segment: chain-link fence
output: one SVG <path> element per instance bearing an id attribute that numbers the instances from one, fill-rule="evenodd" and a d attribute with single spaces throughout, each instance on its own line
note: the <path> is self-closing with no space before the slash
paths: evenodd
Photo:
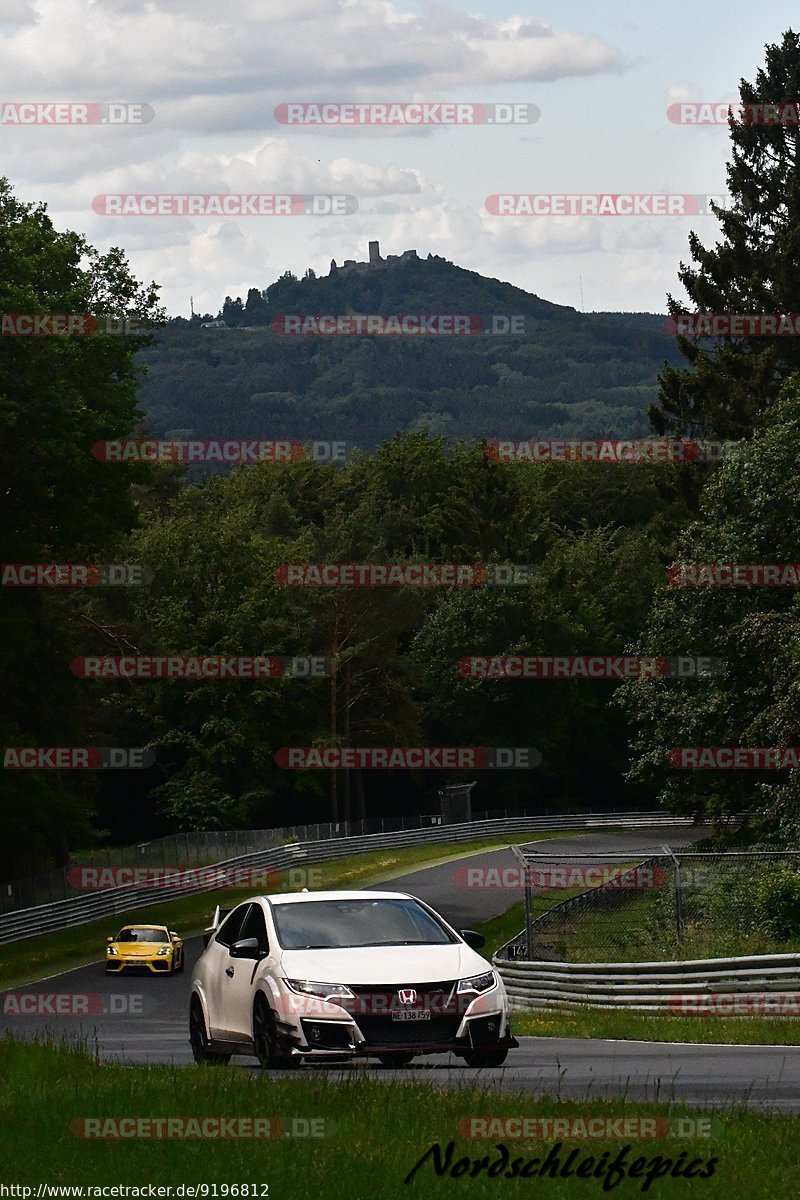
<path id="1" fill-rule="evenodd" d="M 800 952 L 800 851 L 767 847 L 746 851 L 673 851 L 664 845 L 642 853 L 631 862 L 631 853 L 564 855 L 540 854 L 514 848 L 525 884 L 526 928 L 500 951 L 500 957 L 519 960 L 585 963 L 640 962 Z"/>

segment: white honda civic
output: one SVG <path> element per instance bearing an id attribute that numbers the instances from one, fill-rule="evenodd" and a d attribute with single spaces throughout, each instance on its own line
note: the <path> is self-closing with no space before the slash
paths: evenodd
<path id="1" fill-rule="evenodd" d="M 468 930 L 456 932 L 430 906 L 407 894 L 379 891 L 326 891 L 252 897 L 235 908 L 212 934 L 194 970 L 189 1017 L 191 1047 L 196 1062 L 225 1063 L 234 1054 L 256 1056 L 263 1067 L 288 1068 L 308 1059 L 338 1061 L 358 1057 L 375 1057 L 388 1066 L 405 1066 L 418 1054 L 452 1052 L 474 1067 L 501 1065 L 517 1041 L 511 1036 L 508 998 L 497 972 L 475 951 L 485 943 L 481 935 Z"/>

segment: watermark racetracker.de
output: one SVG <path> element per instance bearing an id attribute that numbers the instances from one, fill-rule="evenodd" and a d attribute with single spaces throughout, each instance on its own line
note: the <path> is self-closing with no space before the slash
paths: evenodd
<path id="1" fill-rule="evenodd" d="M 224 439 L 226 440 L 124 439 L 97 442 L 92 447 L 92 456 L 100 462 L 146 462 L 217 463 L 240 464 L 269 462 L 292 463 L 306 462 L 323 463 L 344 463 L 347 458 L 347 443 L 343 441 L 320 441 L 304 442 L 292 439 L 245 439 Z"/>
<path id="2" fill-rule="evenodd" d="M 541 569 L 531 564 L 360 563 L 285 563 L 275 568 L 275 578 L 277 583 L 288 586 L 329 587 L 424 587 L 488 585 L 509 586 L 526 584 L 539 575 Z"/>
<path id="3" fill-rule="evenodd" d="M 333 1136 L 336 1122 L 324 1117 L 227 1116 L 163 1117 L 108 1116 L 104 1117 L 76 1117 L 70 1125 L 73 1136 L 85 1139 L 138 1140 L 190 1140 L 205 1139 L 216 1140 L 231 1139 L 238 1140 L 308 1138 L 319 1139 Z M 237 1189 L 232 1195 L 246 1194 Z"/>
<path id="4" fill-rule="evenodd" d="M 253 888 L 271 892 L 280 890 L 299 891 L 303 889 L 320 889 L 324 881 L 321 867 L 270 868 L 244 865 L 228 866 L 210 865 L 206 866 L 125 867 L 95 866 L 71 867 L 67 873 L 67 883 L 72 889 L 93 891 L 122 887 L 149 888 L 154 890 L 196 886 L 218 889 Z"/>
<path id="5" fill-rule="evenodd" d="M 670 877 L 662 867 L 641 865 L 623 872 L 618 865 L 595 865 L 555 863 L 529 864 L 523 866 L 462 866 L 455 868 L 452 878 L 456 887 L 469 890 L 503 890 L 518 891 L 527 886 L 533 890 L 545 891 L 577 888 L 586 889 L 604 886 L 617 887 L 622 890 L 647 891 L 664 887 Z"/>
<path id="6" fill-rule="evenodd" d="M 130 680 L 175 680 L 202 681 L 324 678 L 331 674 L 333 660 L 325 656 L 205 655 L 186 656 L 172 655 L 129 655 L 125 656 L 86 656 L 74 658 L 71 663 L 71 672 L 79 678 L 101 680 L 125 679 Z"/>
<path id="7" fill-rule="evenodd" d="M 386 314 L 370 313 L 348 314 L 278 314 L 271 321 L 271 331 L 281 336 L 396 336 L 447 337 L 520 334 L 525 334 L 525 317 L 521 314 L 470 314 L 451 312 L 433 313 L 402 313 Z"/>
<path id="8" fill-rule="evenodd" d="M 596 679 L 619 680 L 657 678 L 706 678 L 722 674 L 726 665 L 724 660 L 710 657 L 688 656 L 655 656 L 651 657 L 616 655 L 612 656 L 589 655 L 472 655 L 461 658 L 456 665 L 457 672 L 468 679 L 534 679 L 557 680 Z"/>
<path id="9" fill-rule="evenodd" d="M 671 767 L 683 770 L 780 770 L 800 768 L 800 747 L 695 746 L 673 748 L 668 753 L 668 762 Z"/>
<path id="10" fill-rule="evenodd" d="M 359 210 L 356 196 L 345 194 L 292 194 L 288 193 L 224 194 L 119 193 L 96 195 L 92 202 L 92 210 L 100 216 L 145 217 L 288 217 L 311 216 L 326 217 L 351 215 Z"/>
<path id="11" fill-rule="evenodd" d="M 3 748 L 3 769 L 28 770 L 50 770 L 147 769 L 155 763 L 156 757 L 154 750 L 141 747 L 98 747 L 94 746 L 72 747 L 65 746 L 45 747 L 7 747 Z"/>
<path id="12" fill-rule="evenodd" d="M 718 563 L 675 563 L 666 569 L 668 582 L 675 586 L 722 587 L 800 587 L 800 563 Z"/>
<path id="13" fill-rule="evenodd" d="M 553 216 L 664 217 L 680 217 L 704 215 L 715 215 L 713 206 L 724 209 L 729 207 L 729 197 L 723 194 L 613 193 L 581 194 L 571 193 L 491 194 L 485 201 L 485 210 L 492 216 L 519 216 L 534 217 Z"/>
<path id="14" fill-rule="evenodd" d="M 696 313 L 678 313 L 665 318 L 665 327 L 668 333 L 682 337 L 699 339 L 703 338 L 790 337 L 800 336 L 800 314 L 788 313 L 755 313 L 745 314 L 700 312 Z"/>
<path id="15" fill-rule="evenodd" d="M 670 104 L 666 111 L 667 119 L 674 124 L 697 127 L 715 125 L 727 126 L 732 116 L 735 123 L 747 125 L 774 126 L 778 125 L 793 126 L 800 124 L 800 106 L 793 102 L 768 103 L 764 102 L 745 102 L 738 100 L 717 102 L 699 101 L 683 101 Z"/>
<path id="16" fill-rule="evenodd" d="M 44 312 L 16 313 L 2 312 L 0 316 L 0 337 L 74 337 L 104 335 L 122 335 L 143 337 L 161 327 L 158 322 L 146 321 L 134 316 L 126 315 L 79 313 L 50 313 Z"/>
<path id="17" fill-rule="evenodd" d="M 701 1138 L 708 1139 L 712 1137 L 712 1119 L 700 1117 L 669 1117 L 635 1116 L 613 1117 L 599 1114 L 580 1113 L 562 1116 L 543 1117 L 495 1115 L 469 1116 L 459 1119 L 456 1126 L 456 1133 L 464 1138 L 539 1141 L 565 1140 L 600 1140 L 604 1141 L 679 1138 Z"/>
<path id="18" fill-rule="evenodd" d="M 702 442 L 691 439 L 670 439 L 646 438 L 626 440 L 612 439 L 489 440 L 484 445 L 485 456 L 491 461 L 503 463 L 559 461 L 570 462 L 636 463 L 685 462 L 718 462 L 734 443 Z"/>
<path id="19" fill-rule="evenodd" d="M 282 747 L 275 753 L 275 762 L 281 768 L 299 770 L 321 769 L 326 770 L 359 769 L 380 770 L 531 769 L 541 764 L 542 756 L 538 750 L 530 747 L 435 747 L 402 747 L 394 746 L 372 747 L 321 747 L 308 746 L 304 747 Z"/>
<path id="20" fill-rule="evenodd" d="M 440 101 L 426 102 L 415 101 L 395 102 L 360 101 L 340 101 L 336 102 L 288 102 L 277 105 L 274 111 L 275 120 L 281 125 L 323 127 L 391 126 L 408 127 L 430 126 L 441 127 L 484 125 L 522 125 L 536 123 L 542 114 L 535 104 L 520 102 L 497 102 L 488 104 L 463 101 L 444 102 Z"/>
<path id="21" fill-rule="evenodd" d="M 109 102 L 103 103 L 56 101 L 52 102 L 30 101 L 0 102 L 0 126 L 35 126 L 142 125 L 150 123 L 155 118 L 155 111 L 149 103 L 121 102 Z"/>
<path id="22" fill-rule="evenodd" d="M 138 586 L 149 584 L 154 578 L 154 570 L 142 564 L 104 563 L 67 564 L 51 563 L 0 564 L 0 587 L 51 587 Z"/>
<path id="23" fill-rule="evenodd" d="M 26 1018 L 57 1016 L 61 1017 L 126 1016 L 141 1016 L 154 1007 L 152 997 L 137 993 L 109 993 L 25 991 L 16 990 L 0 993 L 0 1016 Z"/>

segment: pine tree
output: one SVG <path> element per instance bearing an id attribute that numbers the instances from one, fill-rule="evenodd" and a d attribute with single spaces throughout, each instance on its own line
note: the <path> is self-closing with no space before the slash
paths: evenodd
<path id="1" fill-rule="evenodd" d="M 693 231 L 688 242 L 695 267 L 682 263 L 678 275 L 697 314 L 800 313 L 800 36 L 789 30 L 781 43 L 766 46 L 766 69 L 758 71 L 754 85 L 741 79 L 740 97 L 744 110 L 728 117 L 733 157 L 726 170 L 731 208 L 712 207 L 722 226 L 722 238 L 713 249 L 706 249 Z M 648 415 L 656 433 L 740 439 L 762 424 L 786 377 L 800 368 L 800 336 L 719 337 L 712 340 L 678 335 L 678 346 L 690 365 L 687 369 L 666 365 L 660 376 L 660 396 Z M 765 124 L 757 105 L 784 104 L 779 121 Z M 673 318 L 688 310 L 670 295 L 667 300 Z"/>

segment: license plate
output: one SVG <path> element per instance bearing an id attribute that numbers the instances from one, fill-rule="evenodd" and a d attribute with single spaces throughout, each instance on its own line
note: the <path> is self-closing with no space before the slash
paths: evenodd
<path id="1" fill-rule="evenodd" d="M 392 1019 L 395 1021 L 410 1021 L 431 1020 L 431 1009 L 419 1010 L 397 1011 L 392 1013 Z"/>

